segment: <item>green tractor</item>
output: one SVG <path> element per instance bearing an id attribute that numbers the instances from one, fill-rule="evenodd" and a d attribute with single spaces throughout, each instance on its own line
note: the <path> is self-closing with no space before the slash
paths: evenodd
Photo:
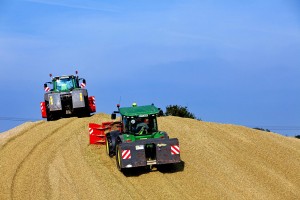
<path id="1" fill-rule="evenodd" d="M 47 119 L 47 121 L 51 121 L 71 116 L 76 116 L 81 117 L 90 116 L 90 114 L 96 112 L 95 97 L 91 95 L 89 98 L 87 89 L 85 89 L 86 83 L 85 79 L 77 77 L 78 72 L 76 70 L 76 75 L 60 76 L 52 77 L 52 74 L 50 74 L 52 81 L 44 84 L 44 88 L 45 92 L 44 97 L 44 101 L 40 103 L 42 117 Z M 48 84 L 52 84 L 52 88 L 48 87 L 47 83 Z"/>
<path id="2" fill-rule="evenodd" d="M 175 138 L 170 139 L 166 132 L 158 130 L 157 117 L 161 110 L 153 105 L 126 107 L 121 108 L 118 104 L 118 111 L 114 111 L 111 118 L 116 120 L 116 113 L 120 114 L 119 130 L 116 130 L 106 133 L 106 153 L 111 157 L 116 156 L 116 162 L 117 168 L 121 171 L 126 168 L 143 167 L 152 168 L 152 166 L 156 166 L 181 162 L 180 155 L 179 140 Z"/>

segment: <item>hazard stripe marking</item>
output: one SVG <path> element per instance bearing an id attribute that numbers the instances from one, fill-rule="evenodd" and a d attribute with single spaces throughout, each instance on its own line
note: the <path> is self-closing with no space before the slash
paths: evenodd
<path id="1" fill-rule="evenodd" d="M 131 151 L 129 150 L 122 150 L 122 159 L 131 159 Z"/>
<path id="2" fill-rule="evenodd" d="M 47 87 L 44 89 L 46 92 L 50 91 L 50 89 L 51 88 Z"/>
<path id="3" fill-rule="evenodd" d="M 89 128 L 89 132 L 91 135 L 94 131 L 92 128 Z"/>
<path id="4" fill-rule="evenodd" d="M 40 104 L 41 111 L 45 110 L 44 109 L 44 105 L 42 101 Z"/>
<path id="5" fill-rule="evenodd" d="M 175 145 L 171 146 L 171 154 L 174 155 L 181 153 L 180 152 L 180 150 L 179 145 Z"/>

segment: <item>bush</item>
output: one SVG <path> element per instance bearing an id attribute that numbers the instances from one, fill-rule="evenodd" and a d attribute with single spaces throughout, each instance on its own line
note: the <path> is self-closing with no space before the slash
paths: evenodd
<path id="1" fill-rule="evenodd" d="M 256 127 L 254 128 L 253 129 L 264 131 L 269 132 L 271 131 L 269 129 L 265 129 Z"/>
<path id="2" fill-rule="evenodd" d="M 173 116 L 177 116 L 181 117 L 188 118 L 196 119 L 196 117 L 193 113 L 189 112 L 187 107 L 185 107 L 177 105 L 170 105 L 166 107 L 166 111 L 165 115 Z"/>
<path id="3" fill-rule="evenodd" d="M 295 138 L 300 139 L 300 135 L 296 135 Z"/>

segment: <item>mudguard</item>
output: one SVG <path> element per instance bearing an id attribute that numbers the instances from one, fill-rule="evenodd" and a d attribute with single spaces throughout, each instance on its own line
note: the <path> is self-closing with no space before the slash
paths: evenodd
<path id="1" fill-rule="evenodd" d="M 45 102 L 41 102 L 40 105 L 42 118 L 47 118 L 46 106 Z"/>
<path id="2" fill-rule="evenodd" d="M 48 94 L 49 106 L 49 110 L 52 111 L 57 111 L 62 110 L 62 106 L 61 102 L 60 93 L 50 93 Z"/>
<path id="3" fill-rule="evenodd" d="M 86 104 L 85 100 L 87 96 L 87 92 L 86 89 L 80 89 L 78 90 L 73 90 L 72 93 L 72 100 L 73 108 L 83 108 L 87 105 L 84 104 Z"/>
<path id="4" fill-rule="evenodd" d="M 96 112 L 96 111 L 95 97 L 94 96 L 90 96 L 88 99 L 89 103 L 89 107 L 90 113 L 92 113 Z"/>

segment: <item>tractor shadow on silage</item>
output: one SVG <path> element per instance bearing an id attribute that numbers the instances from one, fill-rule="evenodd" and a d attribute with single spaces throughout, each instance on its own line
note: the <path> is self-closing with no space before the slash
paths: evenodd
<path id="1" fill-rule="evenodd" d="M 174 173 L 184 171 L 185 162 L 183 161 L 182 161 L 179 163 L 167 164 L 150 167 L 149 166 L 145 167 L 140 167 L 128 169 L 123 169 L 122 171 L 125 177 L 136 177 L 144 174 L 157 172 L 164 173 Z"/>
<path id="2" fill-rule="evenodd" d="M 185 163 L 184 161 L 179 162 L 181 163 L 176 163 L 163 165 L 157 166 L 157 171 L 161 172 L 162 173 L 174 173 L 184 171 Z"/>

